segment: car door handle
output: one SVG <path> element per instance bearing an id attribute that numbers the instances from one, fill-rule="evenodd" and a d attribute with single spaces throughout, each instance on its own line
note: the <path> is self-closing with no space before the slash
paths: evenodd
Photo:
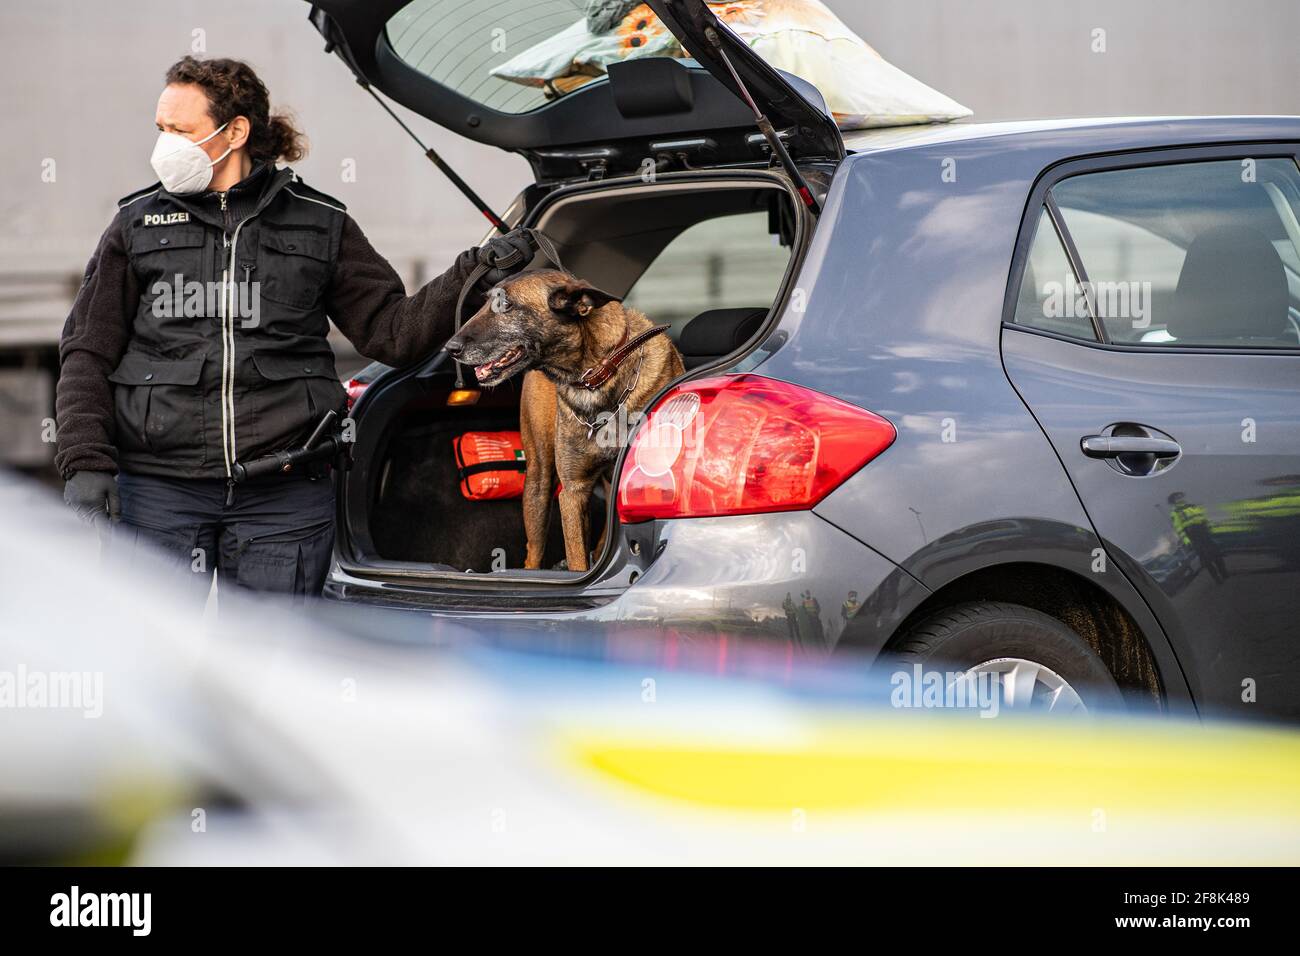
<path id="1" fill-rule="evenodd" d="M 1127 454 L 1149 454 L 1161 459 L 1178 456 L 1181 452 L 1181 446 L 1174 440 L 1161 438 L 1133 436 L 1113 436 L 1093 435 L 1082 438 L 1081 443 L 1083 453 L 1088 457 L 1101 459 L 1112 458 Z"/>

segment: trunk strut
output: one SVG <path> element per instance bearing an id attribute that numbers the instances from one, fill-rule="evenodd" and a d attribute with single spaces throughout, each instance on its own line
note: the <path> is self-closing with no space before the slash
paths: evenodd
<path id="1" fill-rule="evenodd" d="M 396 113 L 384 101 L 363 78 L 357 76 L 357 81 L 375 100 L 421 148 L 426 156 L 483 215 L 503 235 L 509 231 L 509 227 L 461 177 L 441 157 L 432 147 L 427 147 Z"/>
<path id="2" fill-rule="evenodd" d="M 820 215 L 822 209 L 769 119 L 764 115 L 725 53 L 716 29 L 712 26 L 707 26 L 704 32 L 707 39 L 722 62 L 739 90 L 742 98 L 753 113 L 756 125 L 769 144 L 770 148 L 792 180 L 805 205 L 816 215 Z"/>
<path id="3" fill-rule="evenodd" d="M 317 23 L 315 15 L 318 11 L 313 8 L 312 22 L 326 35 L 325 53 L 335 52 L 353 74 L 357 82 L 394 120 L 421 149 L 425 155 L 502 235 L 509 231 L 509 227 L 433 148 L 426 146 L 389 105 L 379 96 L 352 61 L 343 44 L 336 42 L 332 34 L 333 27 L 332 22 Z"/>

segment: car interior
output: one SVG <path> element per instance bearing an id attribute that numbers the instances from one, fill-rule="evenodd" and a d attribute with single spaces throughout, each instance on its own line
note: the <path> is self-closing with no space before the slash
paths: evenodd
<path id="1" fill-rule="evenodd" d="M 603 188 L 548 202 L 534 225 L 551 239 L 564 268 L 619 296 L 659 324 L 666 324 L 689 372 L 744 349 L 760 331 L 785 278 L 795 240 L 795 219 L 789 193 L 774 182 L 739 179 Z M 363 414 L 366 432 L 380 424 L 385 435 L 369 474 L 360 478 L 366 503 L 350 520 L 358 547 L 380 561 L 429 566 L 431 570 L 485 573 L 523 568 L 525 540 L 520 497 L 471 500 L 454 441 L 470 432 L 518 432 L 521 374 L 494 388 L 479 389 L 469 374 L 463 390 L 455 390 L 454 369 L 447 363 L 430 376 L 399 387 L 395 401 L 382 397 Z M 562 564 L 564 552 L 558 508 L 553 508 L 542 572 Z M 597 549 L 605 521 L 607 498 L 599 488 L 591 505 L 591 549 Z M 523 464 L 505 464 L 517 477 Z M 540 253 L 533 266 L 550 266 Z"/>

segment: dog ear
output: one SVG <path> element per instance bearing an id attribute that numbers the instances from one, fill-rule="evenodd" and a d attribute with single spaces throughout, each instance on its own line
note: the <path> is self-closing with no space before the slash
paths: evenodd
<path id="1" fill-rule="evenodd" d="M 612 301 L 622 300 L 580 279 L 572 279 L 550 291 L 548 301 L 549 307 L 557 313 L 573 319 L 585 318 L 597 309 Z"/>

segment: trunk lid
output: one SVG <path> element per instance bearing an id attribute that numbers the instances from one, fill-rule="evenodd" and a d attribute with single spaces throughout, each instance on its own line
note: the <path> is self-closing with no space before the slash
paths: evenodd
<path id="1" fill-rule="evenodd" d="M 816 87 L 770 66 L 719 20 L 705 0 L 649 0 L 607 29 L 582 0 L 502 0 L 486 5 L 474 0 L 316 0 L 309 19 L 361 81 L 439 125 L 468 138 L 527 156 L 539 183 L 674 169 L 766 164 L 771 151 L 739 93 L 738 78 L 773 125 L 796 162 L 837 162 L 844 154 L 843 140 Z M 734 77 L 708 32 L 711 28 L 734 71 Z"/>

